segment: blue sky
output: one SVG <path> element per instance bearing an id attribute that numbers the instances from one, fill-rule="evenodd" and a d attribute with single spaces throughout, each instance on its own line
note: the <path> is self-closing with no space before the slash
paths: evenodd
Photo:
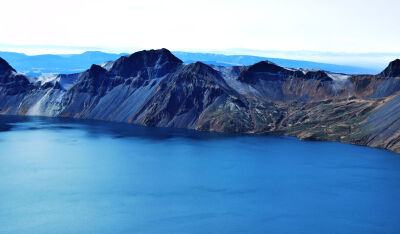
<path id="1" fill-rule="evenodd" d="M 245 53 L 263 53 L 266 57 L 273 51 L 287 53 L 281 56 L 302 57 L 308 56 L 314 60 L 319 58 L 304 54 L 299 54 L 298 51 L 317 52 L 324 54 L 320 60 L 335 58 L 324 56 L 329 53 L 342 55 L 379 53 L 391 56 L 400 53 L 400 30 L 398 29 L 400 1 L 394 0 L 300 0 L 281 0 L 277 1 L 265 0 L 248 0 L 244 1 L 230 0 L 204 0 L 200 1 L 182 0 L 163 1 L 159 0 L 135 1 L 122 0 L 104 1 L 77 0 L 59 1 L 47 0 L 27 1 L 3 0 L 0 18 L 0 26 L 2 33 L 0 40 L 0 50 L 9 50 L 23 52 L 30 54 L 79 52 L 83 50 L 100 50 L 116 52 L 131 52 L 139 49 L 158 48 L 164 47 L 173 50 L 196 51 L 227 51 L 233 54 L 235 50 Z M 350 60 L 358 59 L 353 56 Z"/>

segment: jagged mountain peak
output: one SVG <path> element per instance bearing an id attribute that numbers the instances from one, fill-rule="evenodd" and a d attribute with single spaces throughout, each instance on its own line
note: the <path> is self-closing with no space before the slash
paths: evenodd
<path id="1" fill-rule="evenodd" d="M 318 70 L 314 71 L 309 71 L 305 74 L 305 78 L 307 79 L 311 79 L 325 81 L 332 81 L 332 78 L 329 77 L 327 73 L 321 70 Z"/>
<path id="2" fill-rule="evenodd" d="M 124 77 L 137 76 L 138 72 L 144 69 L 151 68 L 159 70 L 158 75 L 162 75 L 168 72 L 172 69 L 183 63 L 181 60 L 176 57 L 167 49 L 163 48 L 164 49 L 152 50 L 145 50 L 137 52 L 127 56 L 124 56 L 115 61 L 110 69 L 111 74 L 119 75 Z"/>
<path id="3" fill-rule="evenodd" d="M 381 76 L 386 77 L 400 77 L 400 59 L 397 59 L 393 61 L 389 63 L 389 64 L 380 74 Z"/>
<path id="4" fill-rule="evenodd" d="M 197 80 L 205 80 L 213 82 L 218 82 L 223 80 L 219 73 L 211 67 L 208 65 L 201 62 L 196 62 L 194 63 L 187 64 L 185 65 L 180 67 L 173 76 L 177 80 L 193 81 L 194 82 Z"/>
<path id="5" fill-rule="evenodd" d="M 172 54 L 168 49 L 164 48 L 160 49 L 158 49 L 144 50 L 136 52 L 132 54 L 126 56 L 126 57 L 131 58 L 138 58 L 143 57 L 141 58 L 146 59 L 147 62 L 154 62 L 155 59 L 159 59 L 161 57 L 166 60 L 169 60 L 182 63 L 182 61 Z"/>
<path id="6" fill-rule="evenodd" d="M 102 78 L 106 76 L 107 70 L 102 67 L 98 65 L 93 64 L 89 69 L 83 72 L 78 75 L 78 79 L 77 83 L 87 81 L 93 82 L 98 81 L 99 78 Z"/>
<path id="7" fill-rule="evenodd" d="M 194 62 L 196 63 L 191 63 L 187 65 L 186 66 L 186 70 L 197 73 L 200 72 L 206 72 L 217 73 L 212 67 L 202 62 Z"/>
<path id="8" fill-rule="evenodd" d="M 94 75 L 102 74 L 106 72 L 107 70 L 100 66 L 95 64 L 93 64 L 88 71 L 90 71 L 88 72 Z"/>
<path id="9" fill-rule="evenodd" d="M 254 84 L 258 82 L 262 79 L 270 79 L 272 75 L 274 80 L 278 77 L 280 76 L 281 72 L 287 71 L 286 69 L 268 61 L 261 61 L 246 68 L 241 72 L 238 78 L 239 81 L 244 82 L 250 84 Z"/>
<path id="10" fill-rule="evenodd" d="M 183 83 L 187 86 L 197 86 L 202 88 L 214 86 L 216 87 L 219 86 L 218 89 L 223 89 L 227 93 L 234 95 L 238 94 L 226 83 L 226 82 L 222 77 L 220 73 L 210 66 L 201 62 L 194 62 L 196 63 L 187 64 L 179 68 L 170 78 L 170 80 L 166 80 L 166 82 L 175 84 L 176 83 Z"/>
<path id="11" fill-rule="evenodd" d="M 265 72 L 276 73 L 281 71 L 285 69 L 284 68 L 277 65 L 276 64 L 269 61 L 263 61 L 256 63 L 248 67 L 248 72 Z"/>
<path id="12" fill-rule="evenodd" d="M 15 73 L 15 69 L 10 66 L 7 61 L 6 61 L 0 57 L 0 74 L 3 74 L 7 72 L 14 71 Z"/>

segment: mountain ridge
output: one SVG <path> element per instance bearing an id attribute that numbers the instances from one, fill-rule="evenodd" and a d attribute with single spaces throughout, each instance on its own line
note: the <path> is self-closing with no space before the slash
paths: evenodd
<path id="1" fill-rule="evenodd" d="M 16 72 L 8 72 L 0 76 L 0 114 L 21 115 L 32 115 L 86 119 L 94 119 L 139 124 L 147 126 L 186 128 L 205 131 L 269 134 L 281 134 L 299 137 L 306 140 L 328 140 L 384 148 L 400 153 L 400 111 L 396 110 L 400 87 L 400 79 L 397 75 L 398 61 L 393 61 L 383 72 L 376 75 L 349 75 L 317 70 L 285 68 L 268 61 L 263 61 L 247 66 L 217 66 L 198 62 L 187 64 L 165 49 L 138 52 L 120 57 L 106 66 L 93 65 L 83 72 L 71 75 L 60 75 L 50 80 L 32 79 Z M 5 70 L 11 70 L 4 64 Z M 393 125 L 398 120 L 399 126 Z"/>
<path id="2" fill-rule="evenodd" d="M 0 52 L 0 56 L 7 60 L 17 71 L 29 76 L 48 76 L 60 74 L 69 74 L 83 71 L 92 64 L 102 64 L 108 61 L 114 61 L 122 56 L 130 55 L 126 53 L 115 54 L 98 51 L 87 51 L 81 54 L 62 54 L 32 55 L 28 55 L 12 52 Z M 325 70 L 342 73 L 361 74 L 376 74 L 380 71 L 363 67 L 330 64 L 299 60 L 295 60 L 245 55 L 230 55 L 174 51 L 170 52 L 180 59 L 185 63 L 192 63 L 198 61 L 211 65 L 230 66 L 235 66 L 251 65 L 258 62 L 267 60 L 284 67 L 303 68 Z"/>
<path id="3" fill-rule="evenodd" d="M 396 77 L 400 76 L 400 59 L 397 59 L 393 61 L 382 71 L 381 75 L 385 77 Z"/>
<path id="4" fill-rule="evenodd" d="M 0 56 L 0 74 L 4 75 L 3 74 L 5 73 L 10 72 L 16 72 L 15 69 L 10 66 L 9 63 L 2 58 Z"/>

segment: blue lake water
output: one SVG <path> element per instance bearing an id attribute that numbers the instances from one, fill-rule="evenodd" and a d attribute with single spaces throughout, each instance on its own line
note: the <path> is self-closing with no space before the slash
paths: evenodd
<path id="1" fill-rule="evenodd" d="M 227 135 L 161 128 L 149 128 L 130 125 L 95 121 L 83 121 L 62 119 L 14 117 L 2 116 L 0 120 L 0 233 L 211 233 L 400 233 L 400 156 L 388 151 L 344 144 L 323 142 L 303 142 L 291 137 Z"/>

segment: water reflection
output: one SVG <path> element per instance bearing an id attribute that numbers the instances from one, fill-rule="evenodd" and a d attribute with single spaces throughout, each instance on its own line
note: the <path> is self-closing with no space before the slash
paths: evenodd
<path id="1" fill-rule="evenodd" d="M 400 194 L 400 159 L 397 154 L 381 150 L 336 143 L 318 142 L 303 142 L 289 137 L 232 135 L 196 132 L 181 129 L 153 128 L 98 121 L 87 121 L 33 117 L 21 117 L 1 116 L 0 121 L 0 224 L 0 233 L 230 233 L 234 232 L 255 233 L 393 233 L 400 231 L 398 194 Z"/>
<path id="2" fill-rule="evenodd" d="M 55 131 L 60 130 L 77 129 L 86 131 L 89 135 L 89 137 L 97 137 L 107 135 L 116 138 L 133 137 L 148 138 L 162 140 L 170 138 L 180 137 L 198 140 L 221 139 L 230 137 L 245 136 L 244 134 L 228 134 L 204 132 L 200 132 L 192 130 L 172 128 L 147 127 L 138 125 L 92 120 L 80 120 L 68 118 L 53 118 L 30 116 L 0 116 L 0 128 L 4 131 L 15 130 L 13 131 L 36 130 L 53 130 Z"/>

